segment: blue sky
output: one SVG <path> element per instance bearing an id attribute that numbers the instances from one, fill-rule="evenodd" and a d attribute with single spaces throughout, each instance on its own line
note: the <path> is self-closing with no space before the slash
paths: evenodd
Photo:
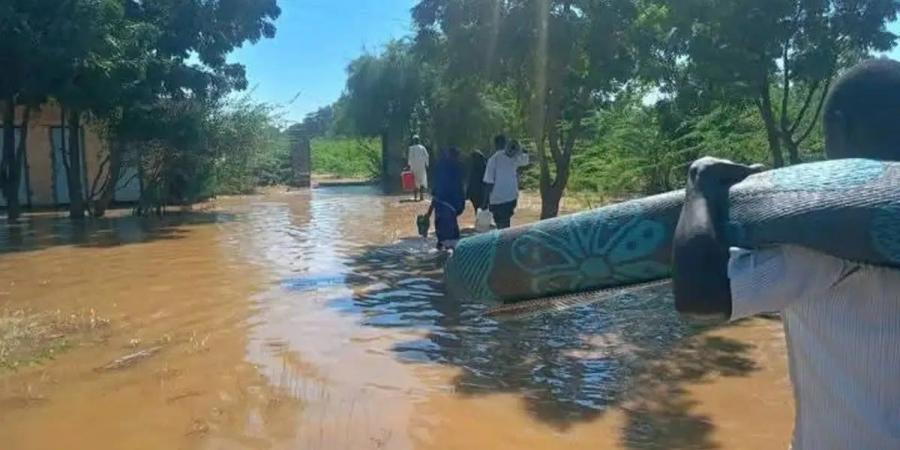
<path id="1" fill-rule="evenodd" d="M 890 24 L 888 28 L 892 32 L 896 35 L 900 35 L 900 22 L 895 22 Z M 887 53 L 886 55 L 894 59 L 900 60 L 900 47 L 895 47 L 892 51 Z"/>
<path id="2" fill-rule="evenodd" d="M 416 0 L 279 0 L 282 14 L 277 23 L 278 32 L 275 38 L 248 45 L 232 54 L 231 60 L 245 64 L 252 97 L 257 100 L 281 106 L 286 120 L 299 121 L 308 113 L 331 103 L 340 96 L 346 80 L 346 67 L 350 61 L 367 51 L 377 53 L 389 39 L 403 37 L 411 32 L 410 8 L 415 4 Z"/>
<path id="3" fill-rule="evenodd" d="M 367 51 L 376 53 L 391 39 L 404 37 L 411 32 L 410 9 L 417 0 L 279 0 L 283 15 L 277 21 L 278 32 L 275 39 L 261 41 L 254 45 L 248 45 L 234 53 L 231 59 L 246 65 L 252 98 L 280 106 L 286 121 L 299 121 L 308 113 L 331 103 L 340 96 L 346 80 L 346 67 L 351 60 Z M 900 22 L 889 26 L 894 33 L 900 34 Z M 900 48 L 887 55 L 900 60 Z"/>

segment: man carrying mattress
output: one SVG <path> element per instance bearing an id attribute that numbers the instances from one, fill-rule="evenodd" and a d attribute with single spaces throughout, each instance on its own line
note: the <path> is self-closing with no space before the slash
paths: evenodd
<path id="1" fill-rule="evenodd" d="M 780 312 L 784 320 L 796 406 L 793 449 L 900 449 L 900 271 L 857 264 L 791 245 L 752 250 L 727 247 L 723 239 L 729 187 L 760 169 L 705 157 L 690 167 L 686 201 L 675 235 L 673 258 L 676 307 L 681 313 L 719 315 L 735 320 L 767 312 Z M 831 159 L 852 158 L 900 160 L 900 62 L 882 59 L 864 62 L 846 73 L 830 91 L 824 113 L 826 155 Z"/>

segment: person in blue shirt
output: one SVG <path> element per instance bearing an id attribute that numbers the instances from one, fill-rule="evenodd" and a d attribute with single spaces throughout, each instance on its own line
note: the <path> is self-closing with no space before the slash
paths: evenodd
<path id="1" fill-rule="evenodd" d="M 436 165 L 434 172 L 434 186 L 432 202 L 429 211 L 429 215 L 434 212 L 436 233 L 438 240 L 438 250 L 453 250 L 460 239 L 460 229 L 457 218 L 464 212 L 465 206 L 464 177 L 464 170 L 460 161 L 460 153 L 457 147 L 450 147 L 442 152 L 441 158 Z"/>

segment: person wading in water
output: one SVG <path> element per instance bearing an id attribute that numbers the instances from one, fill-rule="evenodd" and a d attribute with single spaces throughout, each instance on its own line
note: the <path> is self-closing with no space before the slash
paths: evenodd
<path id="1" fill-rule="evenodd" d="M 469 178 L 466 195 L 468 199 L 471 203 L 476 213 L 480 210 L 487 209 L 484 182 L 483 180 L 486 169 L 487 160 L 482 152 L 476 150 L 471 155 L 469 161 Z"/>
<path id="2" fill-rule="evenodd" d="M 493 216 L 498 229 L 505 229 L 511 227 L 511 219 L 515 213 L 519 195 L 519 170 L 529 164 L 529 155 L 520 149 L 518 145 L 507 145 L 507 140 L 505 136 L 501 135 L 495 138 L 495 152 L 488 161 L 483 180 L 485 184 L 486 201 Z"/>
<path id="3" fill-rule="evenodd" d="M 463 168 L 459 158 L 459 150 L 455 147 L 451 147 L 443 151 L 440 161 L 436 164 L 435 177 L 435 186 L 432 194 L 432 203 L 426 216 L 430 216 L 433 211 L 435 219 L 435 229 L 438 241 L 437 248 L 441 250 L 453 250 L 460 239 L 460 229 L 457 218 L 465 211 L 465 198 L 463 182 Z"/>
<path id="4" fill-rule="evenodd" d="M 429 166 L 430 156 L 426 148 L 422 145 L 419 136 L 414 136 L 411 141 L 411 145 L 408 150 L 408 165 L 415 178 L 414 201 L 420 201 L 424 200 L 426 192 L 428 188 L 428 177 L 427 175 Z"/>

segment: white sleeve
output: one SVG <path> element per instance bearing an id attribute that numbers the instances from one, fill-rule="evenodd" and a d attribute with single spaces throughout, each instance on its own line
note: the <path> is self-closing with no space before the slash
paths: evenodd
<path id="1" fill-rule="evenodd" d="M 414 150 L 411 146 L 407 151 L 407 164 L 412 167 L 413 166 L 414 158 Z"/>
<path id="2" fill-rule="evenodd" d="M 485 173 L 484 175 L 483 182 L 487 184 L 495 184 L 495 177 L 496 159 L 492 157 L 488 161 L 486 167 Z"/>
<path id="3" fill-rule="evenodd" d="M 422 150 L 422 157 L 426 168 L 430 166 L 430 156 L 428 151 L 423 145 Z"/>
<path id="4" fill-rule="evenodd" d="M 732 297 L 732 321 L 768 312 L 780 312 L 795 303 L 814 299 L 835 285 L 851 266 L 849 262 L 800 247 L 787 245 L 758 250 L 732 249 L 728 268 Z"/>
<path id="5" fill-rule="evenodd" d="M 518 167 L 523 167 L 529 165 L 530 161 L 530 158 L 528 153 L 523 152 L 519 155 L 517 163 Z"/>

